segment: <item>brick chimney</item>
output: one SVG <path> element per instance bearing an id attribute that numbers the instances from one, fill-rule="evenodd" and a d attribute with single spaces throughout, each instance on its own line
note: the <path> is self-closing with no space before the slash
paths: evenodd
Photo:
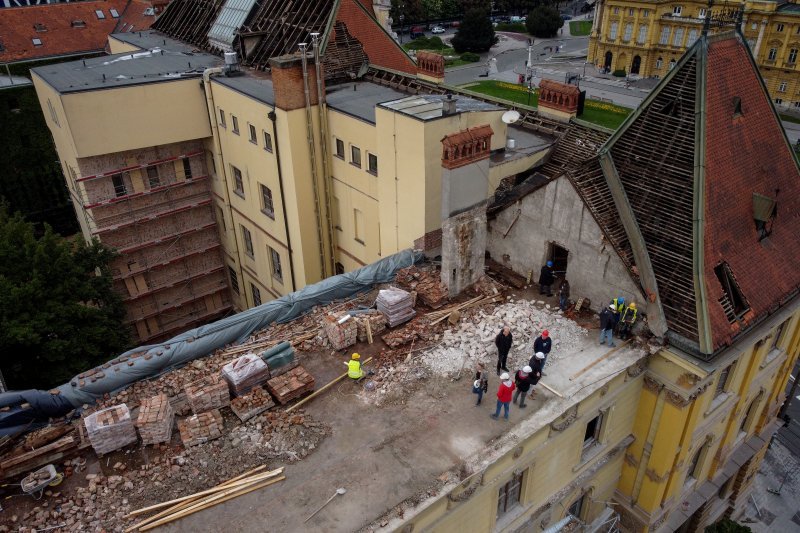
<path id="1" fill-rule="evenodd" d="M 277 108 L 289 111 L 305 107 L 305 96 L 303 80 L 302 59 L 298 53 L 274 57 L 269 60 L 275 98 L 275 104 Z M 313 57 L 310 53 L 307 62 L 309 93 L 311 105 L 317 105 L 316 75 Z"/>
<path id="2" fill-rule="evenodd" d="M 416 55 L 417 65 L 417 76 L 422 79 L 436 83 L 443 83 L 445 78 L 445 61 L 444 56 L 435 53 L 423 51 L 419 51 Z"/>
<path id="3" fill-rule="evenodd" d="M 570 118 L 577 116 L 581 93 L 580 89 L 576 86 L 545 79 L 540 82 L 539 91 L 538 109 L 540 114 L 561 121 L 568 122 Z"/>

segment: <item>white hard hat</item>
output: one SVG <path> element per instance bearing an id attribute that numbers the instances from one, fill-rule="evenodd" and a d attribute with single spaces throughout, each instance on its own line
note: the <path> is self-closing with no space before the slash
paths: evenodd
<path id="1" fill-rule="evenodd" d="M 609 304 L 609 308 L 613 310 L 616 309 L 615 305 L 613 304 Z"/>
<path id="2" fill-rule="evenodd" d="M 537 352 L 535 355 L 536 358 L 539 359 L 543 359 L 545 358 L 545 354 L 542 352 Z"/>
<path id="3" fill-rule="evenodd" d="M 481 384 L 480 380 L 475 380 L 473 384 L 473 385 L 475 388 L 479 388 Z"/>
<path id="4" fill-rule="evenodd" d="M 500 377 L 501 380 L 508 380 L 509 378 L 509 374 L 507 373 L 502 373 Z"/>
<path id="5" fill-rule="evenodd" d="M 526 365 L 522 370 L 523 370 L 523 372 L 528 374 L 532 372 L 532 368 L 531 367 Z"/>

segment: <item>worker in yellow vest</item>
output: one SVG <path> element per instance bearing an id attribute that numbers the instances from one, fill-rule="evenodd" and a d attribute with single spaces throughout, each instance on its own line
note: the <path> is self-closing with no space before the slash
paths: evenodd
<path id="1" fill-rule="evenodd" d="M 363 377 L 364 373 L 361 367 L 360 356 L 358 353 L 353 353 L 350 361 L 345 363 L 348 367 L 348 377 L 355 379 L 359 379 Z"/>
<path id="2" fill-rule="evenodd" d="M 630 335 L 633 327 L 637 319 L 638 312 L 637 307 L 635 302 L 631 302 L 628 306 L 626 306 L 621 316 L 620 323 L 619 335 L 622 340 L 627 339 Z"/>

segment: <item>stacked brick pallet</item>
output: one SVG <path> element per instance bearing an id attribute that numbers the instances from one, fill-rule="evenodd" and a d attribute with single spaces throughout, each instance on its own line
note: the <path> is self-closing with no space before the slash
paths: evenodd
<path id="1" fill-rule="evenodd" d="M 188 447 L 204 443 L 217 438 L 221 436 L 224 428 L 222 415 L 218 409 L 214 409 L 209 411 L 191 416 L 179 422 L 178 425 L 180 436 L 184 446 Z"/>
<path id="2" fill-rule="evenodd" d="M 128 408 L 124 403 L 98 411 L 87 416 L 84 421 L 88 437 L 96 454 L 102 455 L 121 448 L 137 441 L 136 431 Z"/>
<path id="3" fill-rule="evenodd" d="M 174 412 L 170 404 L 169 399 L 164 393 L 159 395 L 144 399 L 140 402 L 139 412 L 137 417 L 136 426 L 144 444 L 153 444 L 165 442 L 169 442 L 171 438 L 174 421 Z"/>
<path id="4" fill-rule="evenodd" d="M 267 364 L 261 357 L 251 353 L 238 358 L 223 366 L 222 371 L 222 376 L 228 384 L 231 393 L 235 396 L 240 396 L 246 393 L 256 386 L 260 385 L 265 382 L 270 378 L 270 371 Z"/>
<path id="5" fill-rule="evenodd" d="M 261 387 L 255 387 L 248 393 L 242 396 L 235 398 L 231 401 L 231 409 L 240 419 L 243 422 L 269 409 L 275 405 L 270 395 Z"/>
<path id="6" fill-rule="evenodd" d="M 210 374 L 190 384 L 186 385 L 185 390 L 188 402 L 193 412 L 196 414 L 230 405 L 230 395 L 227 382 L 218 374 Z"/>
<path id="7" fill-rule="evenodd" d="M 341 350 L 346 348 L 355 344 L 357 339 L 358 327 L 356 321 L 349 314 L 330 314 L 325 317 L 324 329 L 329 340 L 332 346 L 335 350 Z"/>
<path id="8" fill-rule="evenodd" d="M 394 327 L 407 321 L 414 317 L 416 313 L 413 308 L 414 303 L 412 296 L 409 292 L 395 288 L 380 290 L 376 301 L 377 309 L 386 316 L 389 326 Z"/>
<path id="9" fill-rule="evenodd" d="M 297 366 L 288 372 L 280 376 L 270 379 L 267 383 L 267 387 L 269 391 L 281 405 L 283 405 L 313 390 L 315 385 L 314 378 L 301 366 Z"/>

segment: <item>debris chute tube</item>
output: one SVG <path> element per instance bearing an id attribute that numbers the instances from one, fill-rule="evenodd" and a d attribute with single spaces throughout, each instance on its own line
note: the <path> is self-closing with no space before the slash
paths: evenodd
<path id="1" fill-rule="evenodd" d="M 142 346 L 128 351 L 117 358 L 88 372 L 82 373 L 58 388 L 61 396 L 74 407 L 93 402 L 105 394 L 120 390 L 139 380 L 155 377 L 170 369 L 180 366 L 230 344 L 241 343 L 255 331 L 262 329 L 273 323 L 283 323 L 293 320 L 318 305 L 325 305 L 335 300 L 351 297 L 356 294 L 370 289 L 376 284 L 393 281 L 397 270 L 410 266 L 422 259 L 422 254 L 408 249 L 348 273 L 334 276 L 262 305 L 183 333 L 161 344 Z"/>

